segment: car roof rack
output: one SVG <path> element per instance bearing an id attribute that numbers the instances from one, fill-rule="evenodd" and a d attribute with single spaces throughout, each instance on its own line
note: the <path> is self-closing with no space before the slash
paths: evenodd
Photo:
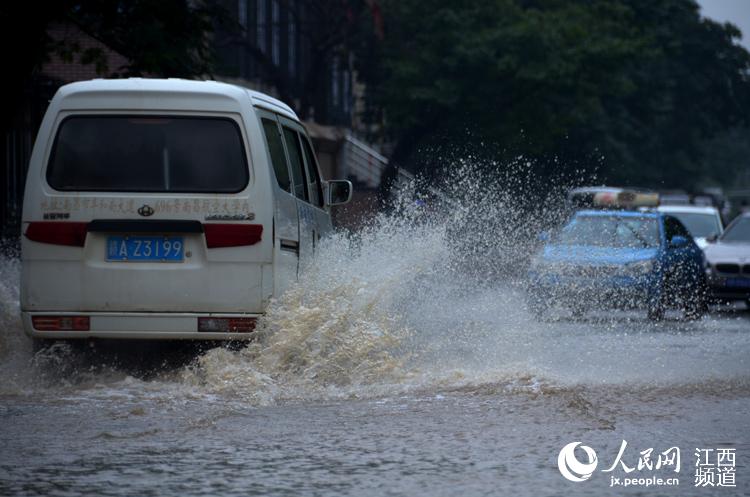
<path id="1" fill-rule="evenodd" d="M 618 192 L 600 192 L 595 194 L 593 200 L 593 205 L 595 208 L 608 209 L 615 209 L 636 210 L 640 208 L 656 208 L 659 204 L 659 194 L 654 192 L 647 192 L 624 189 Z"/>
<path id="2" fill-rule="evenodd" d="M 572 189 L 568 192 L 567 199 L 568 206 L 574 208 L 636 210 L 640 208 L 651 207 L 657 207 L 660 203 L 660 198 L 658 193 L 649 189 L 633 187 L 623 187 L 595 186 L 593 187 L 580 187 Z"/>

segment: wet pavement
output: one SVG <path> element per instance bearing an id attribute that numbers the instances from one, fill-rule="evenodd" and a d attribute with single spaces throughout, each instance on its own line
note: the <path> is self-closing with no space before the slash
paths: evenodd
<path id="1" fill-rule="evenodd" d="M 502 281 L 476 282 L 458 267 L 446 268 L 451 254 L 441 228 L 418 223 L 392 223 L 359 235 L 355 241 L 338 238 L 323 244 L 316 263 L 294 287 L 271 305 L 256 332 L 257 340 L 241 350 L 218 347 L 203 351 L 148 343 L 124 347 L 120 342 L 74 347 L 63 344 L 35 353 L 20 327 L 18 298 L 19 260 L 10 256 L 0 260 L 0 495 L 435 495 L 439 496 L 656 495 L 749 495 L 750 483 L 750 311 L 715 312 L 697 321 L 686 321 L 669 312 L 664 322 L 649 323 L 643 311 L 599 311 L 574 320 L 563 313 L 538 322 L 525 309 L 522 285 Z M 581 447 L 564 467 L 591 475 L 585 482 L 568 482 L 559 471 L 558 454 L 570 442 L 580 442 L 597 454 L 593 472 Z M 720 450 L 735 457 L 731 467 L 696 468 L 695 449 L 710 449 L 715 464 Z M 680 454 L 680 471 L 661 454 L 677 448 Z M 695 487 L 697 470 L 711 476 L 713 486 Z M 736 486 L 717 487 L 720 472 L 726 485 L 731 472 Z M 634 485 L 610 487 L 614 480 L 636 479 Z M 655 485 L 657 477 L 680 484 Z"/>

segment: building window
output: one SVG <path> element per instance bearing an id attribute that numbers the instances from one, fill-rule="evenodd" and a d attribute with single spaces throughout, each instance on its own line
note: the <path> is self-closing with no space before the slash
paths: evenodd
<path id="1" fill-rule="evenodd" d="M 246 33 L 247 29 L 248 19 L 247 0 L 238 0 L 238 21 L 242 29 L 243 35 Z"/>
<path id="2" fill-rule="evenodd" d="M 331 98 L 332 108 L 337 109 L 339 106 L 340 91 L 339 84 L 339 79 L 340 75 L 339 70 L 339 64 L 338 57 L 334 57 L 332 61 L 331 74 Z"/>
<path id="3" fill-rule="evenodd" d="M 296 74 L 296 40 L 297 36 L 296 27 L 296 20 L 293 13 L 289 12 L 288 37 L 288 72 L 293 78 Z"/>
<path id="4" fill-rule="evenodd" d="M 257 0 L 256 8 L 257 18 L 257 46 L 260 51 L 265 53 L 266 49 L 266 29 L 267 19 L 266 0 Z"/>
<path id="5" fill-rule="evenodd" d="M 280 31 L 280 6 L 278 0 L 272 0 L 272 35 L 271 58 L 275 66 L 280 65 L 280 44 L 281 40 Z"/>
<path id="6" fill-rule="evenodd" d="M 348 115 L 350 109 L 351 89 L 351 74 L 348 70 L 343 72 L 342 79 L 343 86 L 342 95 L 342 104 L 344 113 Z"/>

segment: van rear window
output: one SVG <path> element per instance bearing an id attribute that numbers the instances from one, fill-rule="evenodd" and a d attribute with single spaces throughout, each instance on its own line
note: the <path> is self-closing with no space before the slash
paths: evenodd
<path id="1" fill-rule="evenodd" d="M 242 136 L 236 122 L 228 118 L 167 116 L 137 116 L 133 115 L 101 116 L 69 116 L 59 126 L 47 169 L 47 180 L 50 186 L 58 190 L 142 192 L 235 193 L 244 189 L 248 182 L 249 176 Z"/>

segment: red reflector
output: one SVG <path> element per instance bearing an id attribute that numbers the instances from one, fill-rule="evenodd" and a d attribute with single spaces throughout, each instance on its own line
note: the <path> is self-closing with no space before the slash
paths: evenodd
<path id="1" fill-rule="evenodd" d="M 36 242 L 60 245 L 83 247 L 85 243 L 87 230 L 87 223 L 83 222 L 45 222 L 31 222 L 26 230 L 25 235 L 28 239 Z"/>
<path id="2" fill-rule="evenodd" d="M 253 245 L 259 242 L 262 236 L 263 226 L 255 224 L 204 224 L 204 229 L 207 247 L 212 248 L 243 246 Z"/>
<path id="3" fill-rule="evenodd" d="M 238 333 L 245 333 L 254 331 L 256 324 L 256 318 L 238 318 L 200 317 L 198 320 L 198 332 L 205 332 Z"/>
<path id="4" fill-rule="evenodd" d="M 39 331 L 90 331 L 90 320 L 88 316 L 44 316 L 33 316 L 32 321 L 33 327 Z"/>

